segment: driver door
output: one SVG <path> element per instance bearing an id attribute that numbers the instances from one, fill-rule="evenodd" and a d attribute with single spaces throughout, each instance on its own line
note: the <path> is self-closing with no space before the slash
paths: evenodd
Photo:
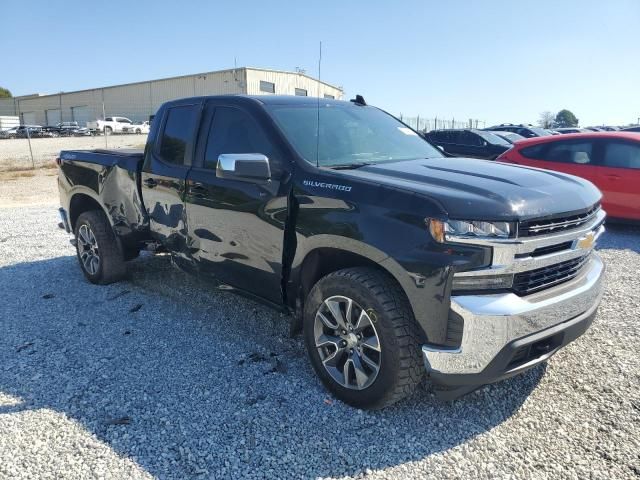
<path id="1" fill-rule="evenodd" d="M 188 240 L 189 250 L 200 274 L 227 286 L 251 293 L 275 303 L 282 303 L 281 276 L 284 227 L 287 205 L 286 185 L 281 184 L 283 157 L 252 113 L 242 107 L 219 100 L 211 100 L 205 106 L 201 134 L 196 155 L 196 163 L 187 175 L 185 203 L 188 221 Z M 219 156 L 231 154 L 259 154 L 268 157 L 271 173 L 271 179 L 240 179 L 223 175 L 217 169 Z"/>

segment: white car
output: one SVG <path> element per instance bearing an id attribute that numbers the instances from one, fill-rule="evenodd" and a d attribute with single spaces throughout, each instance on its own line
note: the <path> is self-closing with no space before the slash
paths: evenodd
<path id="1" fill-rule="evenodd" d="M 97 131 L 105 134 L 122 133 L 128 128 L 133 125 L 133 122 L 129 119 L 125 117 L 114 116 L 112 117 L 107 117 L 103 120 L 98 119 L 98 120 L 91 122 L 87 122 L 87 128 L 91 131 Z"/>
<path id="2" fill-rule="evenodd" d="M 133 124 L 123 127 L 123 133 L 149 134 L 150 129 L 150 125 L 148 121 L 145 122 Z"/>
<path id="3" fill-rule="evenodd" d="M 16 138 L 17 134 L 18 127 L 16 126 L 17 127 L 12 127 L 7 129 L 1 130 L 0 131 L 0 138 Z"/>

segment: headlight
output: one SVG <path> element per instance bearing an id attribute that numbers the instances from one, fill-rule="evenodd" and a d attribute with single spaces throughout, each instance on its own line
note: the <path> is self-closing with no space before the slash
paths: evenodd
<path id="1" fill-rule="evenodd" d="M 447 240 L 455 240 L 455 238 L 479 238 L 484 239 L 505 238 L 509 238 L 514 230 L 513 225 L 509 222 L 466 221 L 460 220 L 449 220 L 445 222 L 435 219 L 428 219 L 429 230 L 433 238 L 439 243 L 443 243 Z"/>

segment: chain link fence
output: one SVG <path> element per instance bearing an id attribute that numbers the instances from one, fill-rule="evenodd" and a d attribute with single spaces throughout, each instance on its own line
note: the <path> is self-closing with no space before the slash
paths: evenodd
<path id="1" fill-rule="evenodd" d="M 0 171 L 15 171 L 39 168 L 53 168 L 61 150 L 137 148 L 144 148 L 149 128 L 150 116 L 145 106 L 130 105 L 117 111 L 104 110 L 102 104 L 94 108 L 98 113 L 89 112 L 87 108 L 73 107 L 63 112 L 47 109 L 31 112 L 21 112 L 19 116 L 0 116 Z M 133 123 L 118 121 L 117 117 L 125 117 Z M 101 123 L 106 119 L 108 123 Z"/>
<path id="2" fill-rule="evenodd" d="M 418 131 L 424 132 L 428 132 L 432 130 L 446 129 L 467 128 L 481 129 L 485 128 L 486 122 L 482 120 L 475 119 L 461 120 L 457 120 L 454 118 L 439 117 L 431 118 L 419 116 L 411 117 L 400 114 L 399 117 L 403 122 Z"/>

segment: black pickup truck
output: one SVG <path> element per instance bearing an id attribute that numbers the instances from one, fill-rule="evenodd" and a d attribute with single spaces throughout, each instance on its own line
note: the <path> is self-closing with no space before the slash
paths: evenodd
<path id="1" fill-rule="evenodd" d="M 601 297 L 604 266 L 593 245 L 604 230 L 605 213 L 600 207 L 601 194 L 590 182 L 564 174 L 473 159 L 448 158 L 393 116 L 366 104 L 361 96 L 350 102 L 298 97 L 217 96 L 181 99 L 164 104 L 157 113 L 144 151 L 63 151 L 58 159 L 62 225 L 72 235 L 80 265 L 88 281 L 103 285 L 126 277 L 126 261 L 135 258 L 142 249 L 169 252 L 177 267 L 212 280 L 213 284 L 252 296 L 291 313 L 291 332 L 302 330 L 311 363 L 323 383 L 337 398 L 360 408 L 381 408 L 410 394 L 426 375 L 448 399 L 536 366 L 583 333 L 592 322 Z"/>

